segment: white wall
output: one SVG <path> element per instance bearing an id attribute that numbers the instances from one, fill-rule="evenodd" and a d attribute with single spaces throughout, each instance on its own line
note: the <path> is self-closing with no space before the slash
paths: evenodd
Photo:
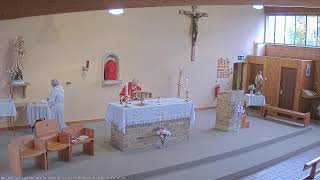
<path id="1" fill-rule="evenodd" d="M 50 90 L 49 79 L 56 78 L 63 82 L 71 81 L 73 85 L 65 87 L 65 113 L 67 121 L 74 120 L 104 118 L 106 103 L 118 100 L 119 86 L 101 88 L 101 57 L 108 52 L 112 52 L 118 55 L 120 59 L 121 80 L 128 81 L 133 77 L 138 78 L 144 89 L 153 92 L 154 96 L 175 96 L 177 76 L 179 65 L 183 65 L 185 76 L 189 76 L 191 83 L 191 98 L 198 107 L 206 107 L 214 105 L 212 89 L 216 80 L 217 58 L 226 57 L 236 61 L 238 55 L 244 55 L 251 54 L 253 50 L 253 41 L 263 41 L 264 15 L 263 10 L 256 10 L 249 6 L 200 6 L 199 11 L 209 12 L 209 17 L 200 19 L 196 62 L 190 62 L 190 51 L 191 45 L 189 33 L 190 27 L 190 19 L 177 13 L 179 9 L 189 9 L 189 7 L 168 7 L 127 9 L 123 16 L 111 16 L 105 11 L 95 11 L 42 16 L 0 21 L 0 95 L 7 94 L 3 84 L 8 80 L 5 71 L 10 63 L 11 55 L 9 45 L 18 34 L 24 37 L 27 54 L 25 60 L 25 80 L 31 82 L 32 86 L 28 91 L 28 96 L 33 100 L 45 99 L 48 95 Z M 85 60 L 90 60 L 91 66 L 86 78 L 82 80 L 80 68 Z"/>

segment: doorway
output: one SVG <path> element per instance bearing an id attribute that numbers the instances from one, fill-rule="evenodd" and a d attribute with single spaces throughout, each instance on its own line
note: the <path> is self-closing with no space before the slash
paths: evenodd
<path id="1" fill-rule="evenodd" d="M 294 102 L 295 94 L 296 83 L 297 69 L 291 68 L 284 68 L 284 66 L 281 70 L 280 92 L 279 99 L 279 107 L 284 109 L 293 110 L 294 106 Z"/>

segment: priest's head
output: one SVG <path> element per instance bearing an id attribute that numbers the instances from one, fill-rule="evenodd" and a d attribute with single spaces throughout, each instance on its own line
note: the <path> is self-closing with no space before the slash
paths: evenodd
<path id="1" fill-rule="evenodd" d="M 59 81 L 56 79 L 52 79 L 51 82 L 51 86 L 54 87 L 58 86 L 59 85 Z"/>

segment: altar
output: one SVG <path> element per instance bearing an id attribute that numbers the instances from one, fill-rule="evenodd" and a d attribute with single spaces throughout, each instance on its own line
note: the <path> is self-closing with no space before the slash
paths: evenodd
<path id="1" fill-rule="evenodd" d="M 145 100 L 143 105 L 141 105 L 140 101 L 134 101 L 128 104 L 126 108 L 124 104 L 116 103 L 111 103 L 107 105 L 106 121 L 111 122 L 111 144 L 121 150 L 124 150 L 144 147 L 159 143 L 159 139 L 155 133 L 155 129 L 161 127 L 167 128 L 172 134 L 167 141 L 171 142 L 185 140 L 189 139 L 189 132 L 190 126 L 195 120 L 195 112 L 193 103 L 190 101 L 186 102 L 185 100 L 177 98 L 162 98 L 160 99 L 151 99 Z"/>

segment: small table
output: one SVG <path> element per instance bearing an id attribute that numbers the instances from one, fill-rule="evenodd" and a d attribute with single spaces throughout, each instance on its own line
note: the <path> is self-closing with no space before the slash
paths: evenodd
<path id="1" fill-rule="evenodd" d="M 15 129 L 15 117 L 17 114 L 16 107 L 12 99 L 10 98 L 7 99 L 0 99 L 0 117 L 9 117 L 9 128 L 10 126 L 14 133 L 15 136 L 16 127 Z"/>
<path id="2" fill-rule="evenodd" d="M 244 98 L 244 102 L 246 107 L 247 108 L 251 106 L 262 108 L 260 110 L 262 114 L 263 108 L 264 107 L 266 103 L 265 98 L 265 96 L 261 95 L 249 94 L 245 94 Z"/>
<path id="3" fill-rule="evenodd" d="M 27 106 L 27 118 L 30 126 L 33 127 L 37 120 L 42 119 L 48 119 L 50 116 L 50 109 L 47 103 L 37 102 L 39 103 L 29 103 Z"/>

